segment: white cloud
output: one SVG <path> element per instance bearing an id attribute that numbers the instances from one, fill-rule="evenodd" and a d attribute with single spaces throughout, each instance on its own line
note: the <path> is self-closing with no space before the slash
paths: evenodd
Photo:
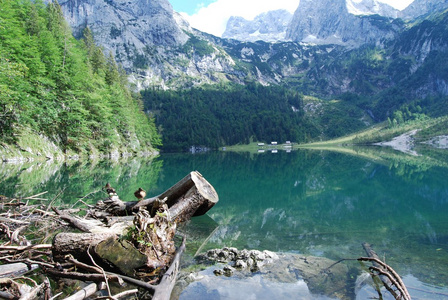
<path id="1" fill-rule="evenodd" d="M 183 14 L 192 27 L 196 28 L 202 31 L 210 33 L 220 37 L 225 30 L 228 19 L 232 16 L 240 16 L 246 19 L 251 20 L 261 13 L 278 9 L 285 9 L 293 13 L 298 6 L 300 0 L 276 0 L 272 1 L 256 0 L 217 0 L 217 1 L 199 9 L 197 13 L 191 16 Z"/>
<path id="2" fill-rule="evenodd" d="M 228 19 L 232 16 L 241 16 L 248 20 L 251 20 L 261 13 L 278 9 L 285 9 L 293 13 L 297 8 L 301 0 L 218 0 L 206 6 L 202 6 L 195 15 L 182 14 L 187 19 L 191 26 L 205 32 L 210 33 L 216 36 L 221 36 L 225 30 Z M 388 4 L 398 9 L 403 9 L 408 5 L 414 1 L 412 0 L 378 0 Z"/>

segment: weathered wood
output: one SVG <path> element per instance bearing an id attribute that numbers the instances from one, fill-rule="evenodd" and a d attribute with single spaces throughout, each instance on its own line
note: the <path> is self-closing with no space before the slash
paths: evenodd
<path id="1" fill-rule="evenodd" d="M 140 201 L 126 202 L 121 201 L 116 195 L 106 200 L 99 203 L 94 210 L 90 213 L 98 217 L 105 217 L 104 211 L 117 216 L 122 216 L 129 215 L 136 211 L 141 207 L 145 207 L 150 212 L 154 203 L 158 199 L 165 199 L 173 219 L 177 222 L 181 222 L 189 219 L 194 216 L 203 215 L 220 200 L 213 186 L 197 171 L 193 171 L 186 176 L 166 191 L 158 196 L 146 199 Z"/>
<path id="2" fill-rule="evenodd" d="M 68 222 L 74 227 L 84 232 L 91 233 L 95 232 L 96 228 L 102 225 L 103 224 L 99 221 L 95 220 L 88 220 L 73 216 L 66 212 L 60 210 L 54 207 L 53 206 L 53 211 L 63 220 Z"/>
<path id="3" fill-rule="evenodd" d="M 0 291 L 0 299 L 13 300 L 17 299 L 18 298 L 13 295 L 7 292 Z"/>
<path id="4" fill-rule="evenodd" d="M 64 299 L 65 300 L 82 300 L 87 298 L 96 293 L 98 289 L 96 283 L 93 283 L 88 285 L 81 290 L 70 296 Z"/>
<path id="5" fill-rule="evenodd" d="M 122 292 L 112 296 L 113 299 L 118 299 L 127 297 L 131 295 L 136 294 L 138 293 L 138 289 L 134 289 L 125 291 Z"/>
<path id="6" fill-rule="evenodd" d="M 8 264 L 0 265 L 0 278 L 3 277 L 15 277 L 27 272 L 31 269 L 32 270 L 33 270 L 39 267 L 38 265 L 34 264 L 35 265 L 30 265 L 30 269 L 27 264 L 20 262 L 16 263 L 12 263 Z"/>
<path id="7" fill-rule="evenodd" d="M 188 220 L 195 216 L 203 215 L 218 202 L 218 196 L 214 188 L 197 172 L 191 172 L 168 190 L 156 197 L 135 202 L 123 203 L 116 194 L 110 195 L 108 199 L 100 202 L 90 211 L 88 215 L 111 221 L 110 214 L 121 216 L 134 214 L 133 226 L 128 225 L 128 237 L 131 241 L 132 250 L 139 251 L 139 254 L 143 254 L 144 260 L 139 260 L 134 263 L 126 262 L 109 257 L 108 253 L 119 253 L 116 249 L 117 245 L 121 247 L 126 241 L 117 242 L 118 235 L 109 231 L 100 221 L 98 225 L 87 219 L 82 219 L 58 210 L 53 209 L 60 217 L 77 228 L 88 233 L 58 233 L 53 240 L 52 249 L 54 259 L 61 261 L 70 261 L 76 265 L 97 273 L 96 268 L 87 268 L 82 263 L 91 263 L 93 259 L 100 264 L 105 262 L 108 269 L 112 266 L 116 266 L 123 273 L 147 279 L 157 282 L 163 274 L 159 285 L 153 286 L 133 278 L 119 275 L 122 279 L 154 292 L 154 299 L 168 300 L 174 286 L 180 263 L 180 257 L 185 249 L 185 237 L 177 252 L 174 243 L 174 237 L 177 224 Z M 84 280 L 102 281 L 101 274 L 86 274 L 75 272 L 62 272 L 58 269 L 50 268 L 46 271 L 52 275 Z M 138 257 L 130 253 L 129 249 L 124 249 L 124 254 L 119 254 L 120 257 L 126 256 L 132 258 Z M 119 264 L 128 266 L 128 269 L 119 268 Z M 75 259 L 66 257 L 71 254 Z M 115 220 L 117 224 L 125 222 Z M 93 233 L 101 230 L 103 233 Z M 116 280 L 116 276 L 110 278 Z M 108 232 L 104 233 L 105 228 Z"/>
<path id="8" fill-rule="evenodd" d="M 135 270 L 140 267 L 144 267 L 146 265 L 148 258 L 134 247 L 131 243 L 125 240 L 120 241 L 114 237 L 109 237 L 109 238 L 97 244 L 94 250 L 95 254 L 99 257 L 109 265 L 112 265 L 118 269 L 122 273 L 131 276 L 135 275 Z M 99 260 L 98 262 L 100 265 L 101 263 Z"/>
<path id="9" fill-rule="evenodd" d="M 104 282 L 105 278 L 103 274 L 89 274 L 77 272 L 72 272 L 58 271 L 57 269 L 53 268 L 49 268 L 45 270 L 45 272 L 57 278 L 66 278 L 85 281 L 100 282 Z M 107 278 L 109 282 L 120 282 L 120 277 L 116 275 L 107 275 Z"/>
<path id="10" fill-rule="evenodd" d="M 34 250 L 51 249 L 53 245 L 49 244 L 37 244 L 39 245 L 23 246 L 0 246 L 0 251 L 6 250 L 7 251 L 21 251 L 19 252 L 30 250 Z"/>
<path id="11" fill-rule="evenodd" d="M 71 255 L 74 257 L 83 261 L 90 261 L 90 257 L 86 254 L 89 248 L 93 249 L 95 247 L 101 242 L 105 240 L 110 237 L 115 237 L 115 234 L 107 233 L 59 233 L 54 237 L 52 247 L 52 252 L 55 260 L 63 260 L 66 255 Z"/>
<path id="12" fill-rule="evenodd" d="M 154 294 L 152 300 L 169 300 L 171 296 L 172 291 L 176 282 L 177 276 L 179 270 L 180 262 L 181 257 L 186 247 L 186 239 L 184 236 L 181 246 L 177 250 L 174 258 L 169 268 L 163 276 L 161 282 L 157 286 Z"/>
<path id="13" fill-rule="evenodd" d="M 20 300 L 30 300 L 37 299 L 37 296 L 43 292 L 45 288 L 45 283 L 43 283 L 33 288 L 27 293 L 26 293 L 20 297 Z"/>
<path id="14" fill-rule="evenodd" d="M 219 200 L 219 198 L 214 188 L 199 172 L 196 171 L 189 174 L 172 187 L 158 197 L 160 199 L 168 198 L 167 203 L 172 219 L 180 219 L 183 221 L 187 220 L 194 216 L 199 216 L 204 214 L 214 206 Z"/>

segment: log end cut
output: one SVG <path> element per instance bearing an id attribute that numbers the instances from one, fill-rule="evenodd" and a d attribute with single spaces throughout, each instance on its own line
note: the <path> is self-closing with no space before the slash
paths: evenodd
<path id="1" fill-rule="evenodd" d="M 198 171 L 193 171 L 195 172 L 191 172 L 191 179 L 195 184 L 199 193 L 201 194 L 206 201 L 196 210 L 194 216 L 198 216 L 203 215 L 215 205 L 219 200 L 218 194 L 214 188 Z"/>

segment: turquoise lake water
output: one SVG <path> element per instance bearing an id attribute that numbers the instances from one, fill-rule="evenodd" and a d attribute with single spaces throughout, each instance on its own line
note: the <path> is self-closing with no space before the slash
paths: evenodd
<path id="1" fill-rule="evenodd" d="M 380 156 L 374 155 L 375 151 L 359 152 L 355 155 L 324 151 L 299 150 L 288 153 L 284 151 L 254 154 L 225 152 L 212 152 L 200 154 L 163 154 L 153 160 L 130 159 L 126 161 L 62 165 L 49 164 L 15 165 L 3 165 L 0 174 L 0 193 L 9 196 L 28 196 L 46 191 L 48 200 L 79 205 L 78 198 L 91 204 L 104 197 L 101 187 L 109 181 L 123 200 L 134 200 L 133 192 L 140 186 L 148 191 L 148 196 L 158 195 L 192 171 L 197 169 L 215 188 L 221 200 L 203 217 L 199 217 L 188 225 L 204 231 L 203 239 L 190 244 L 190 257 L 196 252 L 225 246 L 318 256 L 335 260 L 365 256 L 361 243 L 371 243 L 376 252 L 403 277 L 414 299 L 448 299 L 448 168 L 443 157 L 414 157 L 394 153 Z M 198 287 L 199 282 L 191 285 L 182 295 L 181 299 L 197 299 L 213 290 L 213 283 L 203 284 L 202 292 Z M 300 294 L 301 288 L 297 284 L 296 299 L 327 299 L 325 295 Z M 216 294 L 210 299 L 238 299 L 238 296 L 220 294 Z M 231 279 L 216 279 L 216 285 L 230 284 L 237 287 Z M 367 294 L 362 290 L 352 297 L 362 300 Z M 254 294 L 244 298 L 264 299 Z"/>

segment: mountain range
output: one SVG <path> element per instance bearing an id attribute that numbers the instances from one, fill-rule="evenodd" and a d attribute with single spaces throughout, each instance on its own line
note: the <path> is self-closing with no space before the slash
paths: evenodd
<path id="1" fill-rule="evenodd" d="M 285 41 L 286 39 L 286 31 L 291 21 L 293 15 L 286 10 L 276 10 L 263 13 L 259 15 L 253 20 L 249 21 L 241 17 L 231 17 L 227 23 L 226 30 L 221 37 L 228 38 L 244 41 L 248 41 L 253 42 L 259 40 L 270 42 Z"/>
<path id="2" fill-rule="evenodd" d="M 246 20 L 241 17 L 231 17 L 227 24 L 226 30 L 223 34 L 222 38 L 231 38 L 236 40 L 253 42 L 259 40 L 270 42 L 277 41 L 295 41 L 318 44 L 341 44 L 347 46 L 357 47 L 363 44 L 374 42 L 380 39 L 389 39 L 395 35 L 397 28 L 387 25 L 387 19 L 383 19 L 381 23 L 377 24 L 379 18 L 365 18 L 365 16 L 377 15 L 385 18 L 410 20 L 447 7 L 447 1 L 428 1 L 416 0 L 404 10 L 400 11 L 385 3 L 373 0 L 352 1 L 354 0 L 322 1 L 302 0 L 292 17 L 287 11 L 273 11 L 260 14 L 253 20 Z"/>
<path id="3" fill-rule="evenodd" d="M 421 16 L 448 6 L 447 1 L 425 0 L 417 0 L 401 12 L 375 0 L 366 0 L 359 2 L 348 0 L 322 0 L 318 1 L 302 0 L 293 16 L 286 11 L 279 10 L 265 13 L 250 21 L 237 17 L 231 18 L 223 39 L 200 32 L 194 29 L 174 11 L 167 0 L 112 1 L 108 0 L 60 0 L 67 21 L 71 26 L 76 37 L 81 37 L 83 28 L 88 26 L 91 30 L 96 42 L 107 51 L 111 51 L 130 75 L 130 80 L 140 89 L 156 85 L 166 88 L 175 88 L 227 81 L 242 83 L 249 76 L 264 84 L 276 84 L 288 77 L 304 71 L 296 69 L 302 60 L 310 62 L 304 55 L 309 48 L 311 52 L 320 50 L 304 44 L 335 45 L 344 45 L 344 50 L 358 48 L 363 45 L 372 44 L 383 48 L 387 42 L 398 38 L 409 26 L 403 20 Z M 262 39 L 269 43 L 284 39 L 297 43 L 297 45 L 285 43 L 282 47 L 288 51 L 283 58 L 267 68 L 255 68 L 246 64 L 258 56 L 261 63 L 271 62 L 273 56 L 279 57 L 279 50 L 257 53 L 254 46 L 244 43 Z M 279 48 L 279 45 L 271 44 L 270 49 Z M 263 45 L 263 40 L 255 44 Z M 287 56 L 293 59 L 284 61 Z"/>
<path id="4" fill-rule="evenodd" d="M 414 102 L 448 96 L 448 74 L 445 62 L 448 57 L 447 0 L 416 0 L 402 12 L 374 0 L 365 0 L 360 2 L 340 0 L 301 1 L 294 15 L 282 10 L 264 13 L 251 21 L 236 17 L 230 19 L 224 39 L 194 29 L 178 14 L 174 11 L 167 0 L 136 1 L 132 2 L 103 0 L 61 0 L 60 4 L 75 36 L 80 37 L 83 29 L 89 26 L 97 43 L 115 56 L 116 60 L 124 67 L 135 90 L 150 88 L 166 90 L 184 90 L 206 85 L 245 84 L 252 81 L 265 86 L 281 86 L 307 95 L 324 99 L 344 99 L 366 113 L 370 123 L 384 120 L 405 105 L 419 106 Z"/>

